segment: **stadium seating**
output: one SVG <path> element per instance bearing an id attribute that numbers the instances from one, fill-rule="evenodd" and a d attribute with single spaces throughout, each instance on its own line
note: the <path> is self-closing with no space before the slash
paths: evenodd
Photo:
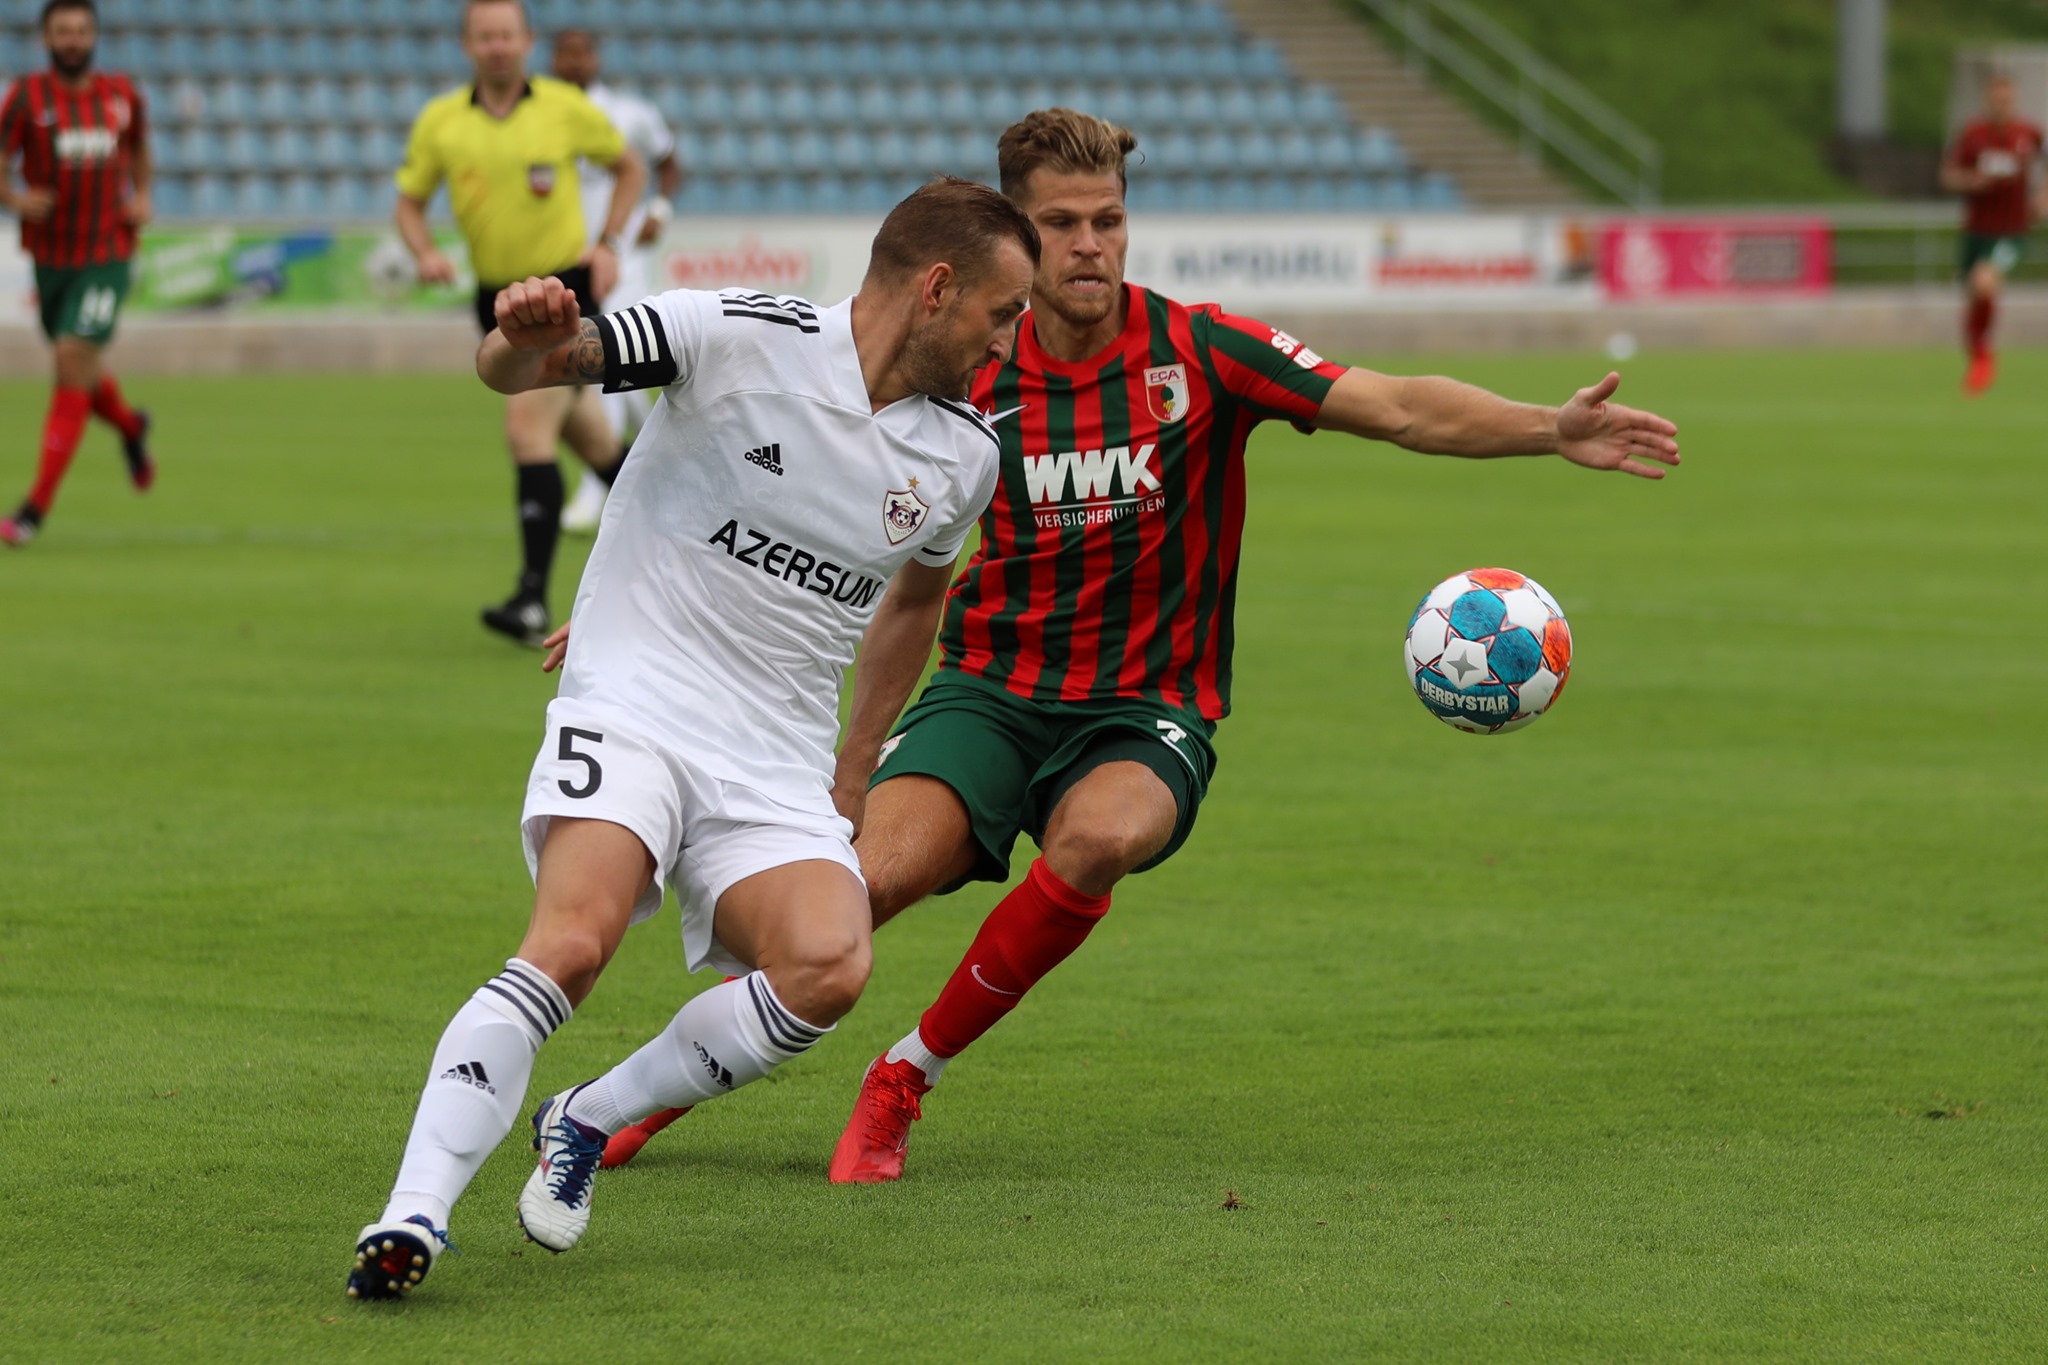
<path id="1" fill-rule="evenodd" d="M 931 173 L 944 171 L 992 180 L 995 134 L 1025 110 L 1056 103 L 1092 110 L 1135 128 L 1142 142 L 1130 185 L 1133 206 L 1149 210 L 1263 211 L 1449 209 L 1461 205 L 1457 187 L 1443 175 L 1421 173 L 1387 130 L 1354 127 L 1331 90 L 1299 80 L 1274 48 L 1248 39 L 1215 4 L 1192 0 L 528 0 L 541 35 L 572 22 L 602 35 L 609 81 L 653 99 L 676 129 L 688 178 L 677 207 L 689 213 L 872 212 L 886 207 Z M 158 211 L 166 218 L 354 219 L 386 216 L 406 127 L 425 99 L 465 78 L 456 0 L 128 0 L 106 18 L 101 65 L 136 75 L 151 100 L 160 164 Z M 41 64 L 33 31 L 0 32 L 0 74 Z"/>

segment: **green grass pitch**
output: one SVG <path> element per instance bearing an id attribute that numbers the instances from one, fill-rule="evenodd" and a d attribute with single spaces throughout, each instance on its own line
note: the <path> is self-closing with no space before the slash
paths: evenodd
<path id="1" fill-rule="evenodd" d="M 991 887 L 927 904 L 881 934 L 871 992 L 831 1039 L 768 1083 L 686 1119 L 599 1190 L 593 1234 L 567 1258 L 522 1245 L 511 1212 L 528 1157 L 515 1134 L 458 1207 L 452 1256 L 408 1304 L 359 1306 L 341 1295 L 353 1234 L 381 1206 L 435 1034 L 517 942 L 530 896 L 514 825 L 550 682 L 473 618 L 508 587 L 515 548 L 493 398 L 460 378 L 132 381 L 160 419 L 160 488 L 136 499 L 104 432 L 91 436 L 43 540 L 0 561 L 0 1150 L 5 1150 L 0 1356 L 10 1360 L 1042 1360 L 2037 1359 L 2048 1336 L 2048 780 L 2047 353 L 2015 353 L 1990 397 L 1959 400 L 1957 358 L 1929 352 L 1648 355 L 1627 366 L 1622 395 L 1680 420 L 1688 463 L 1661 487 L 1536 461 L 1457 463 L 1269 426 L 1253 444 L 1235 701 L 1212 797 L 1184 853 L 1126 887 L 1096 938 L 950 1073 L 916 1132 L 902 1185 L 838 1190 L 822 1174 L 865 1061 L 909 1026 L 994 899 Z M 1529 731 L 1475 739 L 1433 721 L 1409 695 L 1396 660 L 1413 602 L 1445 573 L 1494 562 L 1538 576 L 1570 612 L 1579 650 L 1569 695 Z M 540 1058 L 535 1094 L 595 1073 L 660 1025 L 687 993 L 672 911 L 634 933 L 590 1004 Z M 1553 402 L 1605 368 L 1592 358 L 1397 358 Z M 26 486 L 44 389 L 0 384 L 0 493 Z"/>

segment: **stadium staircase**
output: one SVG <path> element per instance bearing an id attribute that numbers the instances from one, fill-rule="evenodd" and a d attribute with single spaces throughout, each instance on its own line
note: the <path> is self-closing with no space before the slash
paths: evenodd
<path id="1" fill-rule="evenodd" d="M 1224 6 L 1247 33 L 1274 46 L 1306 79 L 1337 91 L 1354 123 L 1389 128 L 1416 161 L 1452 178 L 1473 205 L 1488 209 L 1581 203 L 1582 193 L 1519 153 L 1511 139 L 1473 114 L 1468 107 L 1404 64 L 1352 7 L 1339 0 L 1224 0 Z"/>
<path id="2" fill-rule="evenodd" d="M 675 127 L 688 178 L 677 208 L 699 214 L 876 212 L 940 170 L 991 180 L 998 131 L 1030 108 L 1067 103 L 1126 123 L 1140 134 L 1143 158 L 1132 170 L 1131 203 L 1143 210 L 1247 212 L 1452 210 L 1465 206 L 1450 156 L 1417 156 L 1390 130 L 1399 108 L 1361 103 L 1352 67 L 1306 66 L 1292 32 L 1252 22 L 1256 4 L 1232 13 L 1204 0 L 528 0 L 540 35 L 574 23 L 603 39 L 608 81 L 654 100 Z M 125 0 L 105 13 L 100 65 L 134 73 L 151 99 L 159 173 L 156 205 L 163 218 L 305 222 L 384 219 L 407 128 L 426 98 L 465 79 L 457 0 Z M 0 73 L 43 64 L 33 28 L 0 30 Z"/>

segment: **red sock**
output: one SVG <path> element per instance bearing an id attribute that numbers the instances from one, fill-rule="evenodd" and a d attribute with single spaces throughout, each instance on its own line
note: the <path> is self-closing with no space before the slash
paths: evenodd
<path id="1" fill-rule="evenodd" d="M 115 427 L 125 439 L 132 440 L 141 433 L 141 420 L 127 404 L 114 377 L 104 373 L 91 395 L 91 410 L 93 414 Z"/>
<path id="2" fill-rule="evenodd" d="M 1995 314 L 1995 297 L 1972 294 L 1966 314 L 1965 334 L 1970 354 L 1975 357 L 1987 354 L 1989 350 L 1989 339 Z"/>
<path id="3" fill-rule="evenodd" d="M 1076 950 L 1110 907 L 1110 896 L 1087 897 L 1066 884 L 1039 859 L 1034 861 L 1025 880 L 991 911 L 962 961 L 920 1023 L 920 1033 L 932 1052 L 942 1057 L 954 1057 L 1004 1017 L 1033 985 Z"/>
<path id="4" fill-rule="evenodd" d="M 39 470 L 27 502 L 39 515 L 47 513 L 79 444 L 89 417 L 91 400 L 87 390 L 59 387 L 54 392 L 45 422 Z"/>

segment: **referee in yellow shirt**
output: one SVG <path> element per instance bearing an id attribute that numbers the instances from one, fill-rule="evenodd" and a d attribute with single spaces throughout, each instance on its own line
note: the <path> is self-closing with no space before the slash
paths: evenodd
<path id="1" fill-rule="evenodd" d="M 617 240 L 645 188 L 646 168 L 596 106 L 572 84 L 525 74 L 535 39 L 520 0 L 467 0 L 462 39 L 474 69 L 474 83 L 429 101 L 413 125 L 397 185 L 396 226 L 416 261 L 422 283 L 454 281 L 455 266 L 434 246 L 425 209 L 444 180 L 477 277 L 476 319 L 486 334 L 495 327 L 494 304 L 499 289 L 532 276 L 556 276 L 575 293 L 585 316 L 594 316 L 618 276 Z M 540 389 L 507 398 L 506 435 L 516 470 L 524 568 L 511 598 L 481 613 L 485 626 L 537 648 L 551 627 L 546 596 L 565 494 L 556 449 L 563 438 L 607 482 L 619 467 L 618 449 L 593 390 Z M 612 169 L 616 179 L 604 231 L 589 248 L 575 165 L 579 157 Z"/>

